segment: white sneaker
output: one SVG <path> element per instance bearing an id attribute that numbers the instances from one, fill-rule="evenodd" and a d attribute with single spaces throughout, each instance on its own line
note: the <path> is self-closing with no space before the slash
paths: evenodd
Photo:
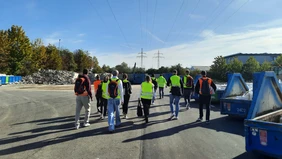
<path id="1" fill-rule="evenodd" d="M 154 105 L 154 103 L 150 104 L 153 105 Z"/>
<path id="2" fill-rule="evenodd" d="M 128 117 L 129 116 L 125 115 L 125 119 L 128 119 Z"/>
<path id="3" fill-rule="evenodd" d="M 186 105 L 186 109 L 189 110 L 190 108 L 190 104 L 188 102 Z"/>
<path id="4" fill-rule="evenodd" d="M 90 123 L 86 123 L 85 122 L 84 127 L 89 127 L 90 125 Z"/>
<path id="5" fill-rule="evenodd" d="M 80 125 L 76 125 L 75 128 L 77 131 L 79 129 Z"/>
<path id="6" fill-rule="evenodd" d="M 104 120 L 104 117 L 102 113 L 100 119 L 103 120 Z"/>

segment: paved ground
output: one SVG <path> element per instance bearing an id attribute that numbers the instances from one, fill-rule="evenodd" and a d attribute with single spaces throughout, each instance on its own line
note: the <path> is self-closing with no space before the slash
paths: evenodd
<path id="1" fill-rule="evenodd" d="M 178 120 L 167 120 L 170 115 L 168 100 L 168 96 L 161 100 L 157 100 L 150 110 L 151 115 L 148 124 L 144 124 L 143 119 L 136 117 L 137 94 L 135 93 L 140 91 L 139 86 L 134 86 L 133 94 L 130 101 L 129 120 L 122 119 L 122 124 L 113 135 L 107 132 L 107 120 L 101 121 L 96 111 L 95 100 L 92 104 L 91 126 L 77 130 L 74 129 L 75 98 L 73 91 L 73 86 L 51 87 L 39 87 L 34 85 L 25 87 L 13 86 L 4 86 L 0 87 L 0 126 L 1 130 L 0 137 L 0 159 L 7 159 L 17 158 L 26 159 L 45 159 L 49 158 L 64 159 L 93 159 L 97 158 L 102 159 L 111 158 L 134 159 L 182 159 L 186 158 L 203 159 L 223 159 L 234 158 L 238 159 L 249 158 L 257 158 L 252 154 L 245 152 L 243 120 L 233 119 L 221 115 L 217 106 L 212 108 L 210 125 L 194 122 L 198 117 L 198 108 L 197 103 L 192 103 L 192 109 L 186 110 L 182 106 Z M 84 109 L 82 109 L 82 118 L 84 113 Z"/>

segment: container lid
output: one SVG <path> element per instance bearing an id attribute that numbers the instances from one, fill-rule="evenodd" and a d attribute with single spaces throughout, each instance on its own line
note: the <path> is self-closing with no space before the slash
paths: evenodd
<path id="1" fill-rule="evenodd" d="M 241 75 L 240 73 L 234 73 L 231 75 L 229 75 L 228 84 L 227 82 L 227 87 L 225 89 L 225 93 L 224 93 L 222 98 L 225 98 L 235 96 L 240 96 L 247 92 L 249 89 L 245 81 Z"/>
<path id="2" fill-rule="evenodd" d="M 254 73 L 253 76 L 253 86 L 254 86 L 253 90 L 254 94 L 253 95 L 253 99 L 248 115 L 247 119 L 252 119 L 259 116 L 275 111 L 279 109 L 282 109 L 282 96 L 281 87 L 275 74 L 273 71 L 265 71 L 267 72 L 262 72 Z"/>

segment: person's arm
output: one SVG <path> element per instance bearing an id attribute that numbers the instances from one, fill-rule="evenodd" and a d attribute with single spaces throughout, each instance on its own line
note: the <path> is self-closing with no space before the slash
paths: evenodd
<path id="1" fill-rule="evenodd" d="M 120 92 L 120 100 L 122 104 L 124 101 L 123 90 L 123 86 L 122 82 L 119 82 L 118 87 L 118 88 Z"/>
<path id="2" fill-rule="evenodd" d="M 138 99 L 141 99 L 142 91 L 142 84 L 139 86 L 141 87 L 139 97 Z"/>
<path id="3" fill-rule="evenodd" d="M 199 88 L 200 90 L 199 86 L 200 88 L 199 79 L 196 84 L 195 91 L 197 93 L 199 93 Z"/>
<path id="4" fill-rule="evenodd" d="M 91 99 L 92 100 L 93 100 L 92 96 L 91 87 L 90 79 L 86 76 L 85 77 L 86 81 L 85 79 L 86 84 L 85 82 L 86 89 L 88 94 Z"/>
<path id="5" fill-rule="evenodd" d="M 196 91 L 195 90 L 195 87 L 194 80 L 191 76 L 192 84 L 192 92 Z"/>
<path id="6" fill-rule="evenodd" d="M 170 86 L 171 82 L 170 78 L 169 77 L 167 84 L 168 88 Z"/>
<path id="7" fill-rule="evenodd" d="M 214 92 L 215 92 L 217 88 L 213 81 L 211 82 L 211 86 L 214 90 Z"/>
<path id="8" fill-rule="evenodd" d="M 132 87 L 130 82 L 128 82 L 129 86 L 129 94 L 132 94 Z"/>

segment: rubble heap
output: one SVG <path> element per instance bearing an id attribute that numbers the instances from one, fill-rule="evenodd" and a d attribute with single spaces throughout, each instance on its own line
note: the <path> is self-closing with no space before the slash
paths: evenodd
<path id="1" fill-rule="evenodd" d="M 47 84 L 60 85 L 73 84 L 78 74 L 74 72 L 70 71 L 54 70 L 40 70 L 38 71 L 40 72 L 34 73 L 31 75 L 26 76 L 22 78 L 22 82 L 25 84 Z"/>

